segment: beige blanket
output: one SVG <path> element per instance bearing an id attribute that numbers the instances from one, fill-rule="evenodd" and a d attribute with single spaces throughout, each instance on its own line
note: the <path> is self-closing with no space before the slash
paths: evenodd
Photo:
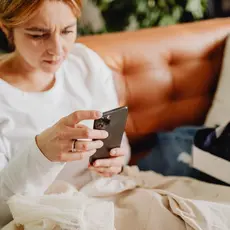
<path id="1" fill-rule="evenodd" d="M 197 181 L 193 179 L 173 177 L 164 177 L 153 172 L 141 172 L 135 167 L 127 167 L 122 175 L 117 176 L 113 178 L 99 178 L 82 188 L 81 192 L 89 197 L 94 197 L 99 202 L 114 202 L 115 222 L 116 230 L 198 230 L 225 230 L 230 229 L 230 188 L 222 186 L 213 185 Z M 108 223 L 109 217 L 113 221 L 109 212 L 114 212 L 109 208 L 107 213 L 104 217 Z M 3 230 L 15 230 L 14 221 Z M 92 216 L 88 216 L 87 222 L 91 221 Z M 75 229 L 84 230 L 88 228 L 80 227 Z M 94 211 L 101 212 L 101 208 Z M 17 214 L 16 218 L 20 217 L 20 214 Z M 49 229 L 60 229 L 58 228 L 46 228 Z M 100 229 L 104 229 L 102 225 Z"/>

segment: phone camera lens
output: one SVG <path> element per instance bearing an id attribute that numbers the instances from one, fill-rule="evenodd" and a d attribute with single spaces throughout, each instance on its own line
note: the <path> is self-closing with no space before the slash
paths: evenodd
<path id="1" fill-rule="evenodd" d="M 111 120 L 111 116 L 109 115 L 108 115 L 103 118 L 105 125 L 109 125 Z"/>
<path id="2" fill-rule="evenodd" d="M 104 129 L 105 127 L 104 121 L 102 120 L 100 120 L 97 124 L 97 128 L 100 129 Z"/>
<path id="3" fill-rule="evenodd" d="M 106 120 L 110 121 L 111 119 L 111 115 L 107 115 L 106 118 Z"/>
<path id="4" fill-rule="evenodd" d="M 101 119 L 97 120 L 96 127 L 96 128 L 101 130 L 105 130 L 108 125 L 109 125 L 111 120 L 111 116 L 109 115 L 102 117 Z"/>

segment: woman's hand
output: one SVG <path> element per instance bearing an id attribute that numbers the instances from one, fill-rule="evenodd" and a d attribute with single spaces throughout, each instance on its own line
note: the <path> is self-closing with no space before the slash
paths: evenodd
<path id="1" fill-rule="evenodd" d="M 89 157 L 95 153 L 97 149 L 101 148 L 103 145 L 102 139 L 108 138 L 108 132 L 101 130 L 95 130 L 79 124 L 82 120 L 93 120 L 101 118 L 102 114 L 97 111 L 78 111 L 73 113 L 68 116 L 63 118 L 53 126 L 44 131 L 36 137 L 37 146 L 47 159 L 53 162 L 66 162 L 80 160 L 85 157 Z M 86 141 L 73 141 L 79 139 L 90 139 Z M 97 141 L 92 141 L 92 139 L 97 139 Z M 75 145 L 73 152 L 73 144 Z"/>
<path id="2" fill-rule="evenodd" d="M 95 171 L 101 175 L 106 177 L 110 177 L 117 174 L 121 173 L 123 167 L 125 163 L 125 149 L 123 148 L 115 148 L 117 149 L 112 149 L 110 153 L 111 157 L 107 159 L 104 159 L 96 160 L 93 165 L 89 165 L 89 167 L 90 169 Z"/>

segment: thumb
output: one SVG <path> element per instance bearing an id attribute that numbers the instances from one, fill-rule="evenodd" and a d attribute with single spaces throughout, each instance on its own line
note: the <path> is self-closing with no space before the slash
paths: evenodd
<path id="1" fill-rule="evenodd" d="M 73 127 L 78 123 L 84 120 L 93 120 L 98 119 L 102 117 L 102 113 L 100 111 L 90 110 L 88 111 L 78 111 L 74 112 L 63 119 L 64 125 L 68 126 Z"/>

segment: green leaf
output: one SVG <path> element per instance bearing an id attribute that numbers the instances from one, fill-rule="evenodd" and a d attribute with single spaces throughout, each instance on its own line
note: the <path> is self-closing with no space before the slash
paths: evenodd
<path id="1" fill-rule="evenodd" d="M 172 5 L 176 5 L 176 4 L 175 0 L 168 0 L 167 2 Z"/>
<path id="2" fill-rule="evenodd" d="M 174 6 L 172 12 L 172 16 L 175 20 L 176 21 L 178 22 L 182 16 L 183 12 L 183 8 L 180 6 Z"/>
<path id="3" fill-rule="evenodd" d="M 176 20 L 170 15 L 164 15 L 160 20 L 159 22 L 159 26 L 165 26 L 172 25 L 176 23 Z"/>
<path id="4" fill-rule="evenodd" d="M 192 14 L 195 19 L 199 19 L 203 17 L 204 15 L 203 9 L 202 8 L 202 4 L 201 0 L 188 0 L 186 7 L 186 11 L 191 12 L 189 13 L 193 13 Z"/>
<path id="5" fill-rule="evenodd" d="M 156 1 L 154 0 L 148 0 L 148 7 L 150 8 L 154 8 L 156 5 Z"/>
<path id="6" fill-rule="evenodd" d="M 148 19 L 144 19 L 142 22 L 142 26 L 145 28 L 151 27 L 150 26 L 150 21 Z"/>
<path id="7" fill-rule="evenodd" d="M 166 0 L 158 0 L 158 6 L 162 8 L 163 8 L 167 6 Z"/>
<path id="8" fill-rule="evenodd" d="M 147 6 L 146 2 L 142 1 L 139 1 L 137 7 L 137 11 L 138 13 L 142 13 L 146 12 L 147 8 Z"/>
<path id="9" fill-rule="evenodd" d="M 105 2 L 104 2 L 98 7 L 100 10 L 101 11 L 107 11 L 109 7 L 109 3 Z"/>
<path id="10" fill-rule="evenodd" d="M 128 18 L 129 21 L 129 25 L 124 29 L 127 30 L 135 30 L 139 29 L 139 24 L 137 20 L 136 15 L 132 14 L 131 16 L 130 14 L 129 20 Z"/>
<path id="11" fill-rule="evenodd" d="M 160 12 L 161 13 L 159 9 L 157 8 L 154 9 L 154 10 L 149 13 L 149 19 L 151 23 L 151 25 L 154 25 L 156 23 L 160 16 Z"/>

